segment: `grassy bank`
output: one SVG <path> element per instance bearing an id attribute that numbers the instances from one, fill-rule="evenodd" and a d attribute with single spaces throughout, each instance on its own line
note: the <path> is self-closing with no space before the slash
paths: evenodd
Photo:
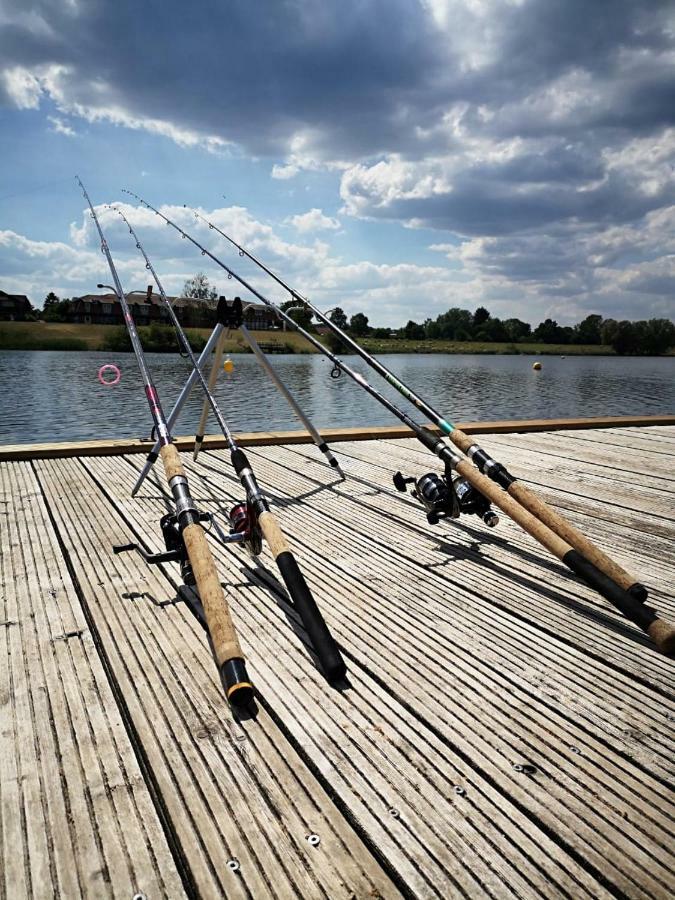
<path id="1" fill-rule="evenodd" d="M 119 326 L 34 322 L 0 322 L 0 350 L 109 350 L 115 346 L 115 337 L 121 334 Z M 411 340 L 362 338 L 360 342 L 370 352 L 376 354 L 398 353 L 483 354 L 516 354 L 570 356 L 575 355 L 615 355 L 612 347 L 601 345 L 562 345 L 535 343 L 518 343 L 460 342 L 440 340 Z M 255 339 L 267 349 L 274 349 L 279 352 L 302 353 L 316 352 L 298 333 L 271 332 L 254 332 Z M 248 348 L 241 335 L 235 334 L 226 344 L 226 353 L 247 352 Z M 189 329 L 189 334 L 195 348 L 199 349 L 210 335 L 210 329 Z M 158 350 L 175 351 L 175 343 L 170 339 L 165 346 L 156 345 Z M 147 340 L 152 332 L 140 327 L 141 338 Z M 318 338 L 327 344 L 327 337 Z M 154 349 L 150 342 L 148 349 Z"/>
<path id="2" fill-rule="evenodd" d="M 77 350 L 104 351 L 113 348 L 123 330 L 123 326 L 33 322 L 0 322 L 0 350 Z M 267 347 L 274 344 L 275 350 L 285 352 L 311 352 L 303 338 L 297 334 L 278 332 L 254 332 L 256 339 Z M 211 332 L 208 328 L 188 329 L 188 334 L 195 349 L 199 349 L 208 338 Z M 248 348 L 242 336 L 236 333 L 225 345 L 226 353 L 247 352 Z M 140 326 L 139 331 L 142 340 L 147 340 L 151 330 Z M 177 343 L 173 341 L 166 347 L 157 347 L 157 349 L 175 352 Z M 153 350 L 152 343 L 148 343 L 147 350 Z"/>
<path id="3" fill-rule="evenodd" d="M 375 354 L 398 353 L 486 354 L 571 355 L 616 355 L 611 347 L 602 345 L 566 345 L 535 343 L 511 343 L 468 341 L 464 342 L 440 340 L 411 340 L 363 338 L 360 342 L 368 351 Z"/>

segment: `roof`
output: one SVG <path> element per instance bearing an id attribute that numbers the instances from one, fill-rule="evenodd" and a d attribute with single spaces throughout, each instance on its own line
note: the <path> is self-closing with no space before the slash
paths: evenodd
<path id="1" fill-rule="evenodd" d="M 22 301 L 31 305 L 29 298 L 25 295 L 17 294 L 10 294 L 4 291 L 0 290 L 0 297 L 10 299 L 16 301 Z"/>
<path id="2" fill-rule="evenodd" d="M 212 299 L 199 299 L 191 297 L 181 297 L 167 296 L 173 307 L 183 308 L 188 307 L 206 307 L 216 309 L 218 300 Z M 106 293 L 108 294 L 88 294 L 72 298 L 72 302 L 87 302 L 91 304 L 115 304 L 120 302 L 116 294 Z M 156 293 L 152 294 L 150 303 L 148 305 L 146 295 L 141 293 L 127 295 L 127 300 L 130 305 L 141 306 L 153 305 L 161 307 L 162 303 L 160 295 Z M 251 309 L 255 312 L 266 312 L 269 308 L 265 304 L 253 303 L 244 303 L 245 308 Z M 270 309 L 271 314 L 274 311 Z"/>

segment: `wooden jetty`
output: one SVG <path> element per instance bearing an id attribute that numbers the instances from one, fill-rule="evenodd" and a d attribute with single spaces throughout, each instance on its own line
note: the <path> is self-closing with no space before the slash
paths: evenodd
<path id="1" fill-rule="evenodd" d="M 316 670 L 266 551 L 258 565 L 240 551 L 213 548 L 259 695 L 255 714 L 235 720 L 224 699 L 203 633 L 181 600 L 176 566 L 148 567 L 136 554 L 113 555 L 111 545 L 140 539 L 149 550 L 163 550 L 157 522 L 167 507 L 162 482 L 151 475 L 135 500 L 129 496 L 148 444 L 134 442 L 0 448 L 0 898 L 229 898 L 672 897 L 675 892 L 674 661 L 658 654 L 642 634 L 505 518 L 492 532 L 473 517 L 429 527 L 420 508 L 392 488 L 392 471 L 419 474 L 435 467 L 432 457 L 399 429 L 330 434 L 348 479 L 340 484 L 304 436 L 266 435 L 247 441 L 257 474 L 269 495 L 347 660 L 350 680 L 341 690 L 328 687 Z M 649 586 L 654 603 L 666 618 L 675 619 L 675 416 L 649 420 L 475 424 L 483 445 Z M 196 464 L 184 455 L 195 499 L 207 510 L 223 509 L 242 498 L 227 456 L 214 439 Z"/>

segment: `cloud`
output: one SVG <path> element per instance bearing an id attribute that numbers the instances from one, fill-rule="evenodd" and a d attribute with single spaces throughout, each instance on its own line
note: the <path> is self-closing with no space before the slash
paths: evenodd
<path id="1" fill-rule="evenodd" d="M 340 223 L 337 219 L 324 215 L 322 211 L 316 207 L 303 214 L 298 214 L 291 217 L 287 220 L 300 234 L 321 230 L 337 230 L 341 227 Z"/>
<path id="2" fill-rule="evenodd" d="M 280 180 L 286 180 L 294 178 L 300 170 L 299 167 L 291 164 L 285 165 L 274 164 L 271 173 L 271 177 Z"/>
<path id="3" fill-rule="evenodd" d="M 628 310 L 642 289 L 639 303 L 659 307 L 668 299 L 670 237 L 653 223 L 669 219 L 675 200 L 675 12 L 672 2 L 621 0 L 343 0 L 339 7 L 319 1 L 181 5 L 171 0 L 161 7 L 124 0 L 52 3 L 35 0 L 4 0 L 0 21 L 0 102 L 29 112 L 47 106 L 55 128 L 73 129 L 77 119 L 158 135 L 183 147 L 220 155 L 237 153 L 269 159 L 272 179 L 300 178 L 305 171 L 339 173 L 342 222 L 314 210 L 292 220 L 300 235 L 361 219 L 436 230 L 448 275 L 432 274 L 440 293 L 425 301 L 428 309 L 463 284 L 461 299 L 556 313 L 566 320 L 596 303 Z M 255 221 L 244 211 L 233 208 L 211 212 L 309 285 L 336 277 L 327 245 L 285 242 L 271 227 Z M 375 304 L 394 286 L 355 287 L 352 297 Z M 77 227 L 72 240 L 91 245 L 87 223 Z M 152 226 L 162 252 L 168 239 Z M 151 53 L 142 35 L 153 34 Z"/>
<path id="4" fill-rule="evenodd" d="M 38 109 L 43 90 L 38 78 L 27 70 L 19 66 L 14 67 L 5 69 L 2 73 L 2 81 L 5 93 L 10 102 L 19 109 Z"/>
<path id="5" fill-rule="evenodd" d="M 48 116 L 48 121 L 53 125 L 51 130 L 56 133 L 71 137 L 76 136 L 76 131 L 61 118 L 54 116 Z"/>

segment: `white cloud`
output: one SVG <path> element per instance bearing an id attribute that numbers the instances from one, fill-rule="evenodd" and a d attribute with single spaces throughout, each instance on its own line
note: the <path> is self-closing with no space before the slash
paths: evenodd
<path id="1" fill-rule="evenodd" d="M 132 130 L 142 130 L 168 138 L 183 147 L 200 147 L 210 153 L 221 154 L 231 146 L 231 142 L 218 135 L 205 133 L 178 124 L 170 120 L 149 116 L 134 114 L 116 100 L 117 92 L 114 86 L 99 78 L 91 81 L 88 86 L 88 99 L 85 103 L 77 98 L 82 92 L 74 67 L 62 65 L 41 65 L 32 70 L 19 66 L 7 69 L 1 73 L 6 93 L 13 104 L 19 109 L 38 109 L 42 100 L 47 99 L 53 102 L 60 113 L 81 118 L 90 123 L 105 122 Z M 56 132 L 71 135 L 76 133 L 58 117 L 48 116 Z"/>
<path id="2" fill-rule="evenodd" d="M 9 98 L 18 109 L 35 109 L 39 108 L 42 87 L 38 78 L 26 69 L 19 66 L 4 70 L 2 74 L 5 90 Z"/>
<path id="3" fill-rule="evenodd" d="M 51 130 L 56 133 L 71 137 L 76 136 L 76 131 L 61 118 L 54 116 L 48 116 L 48 120 L 53 126 Z"/>
<path id="4" fill-rule="evenodd" d="M 340 223 L 337 219 L 324 215 L 321 209 L 313 208 L 306 213 L 293 216 L 286 220 L 290 224 L 301 234 L 322 230 L 337 230 L 341 227 Z"/>
<path id="5" fill-rule="evenodd" d="M 274 164 L 271 173 L 271 177 L 280 180 L 288 180 L 294 178 L 300 170 L 298 166 L 292 164 L 282 165 Z"/>

